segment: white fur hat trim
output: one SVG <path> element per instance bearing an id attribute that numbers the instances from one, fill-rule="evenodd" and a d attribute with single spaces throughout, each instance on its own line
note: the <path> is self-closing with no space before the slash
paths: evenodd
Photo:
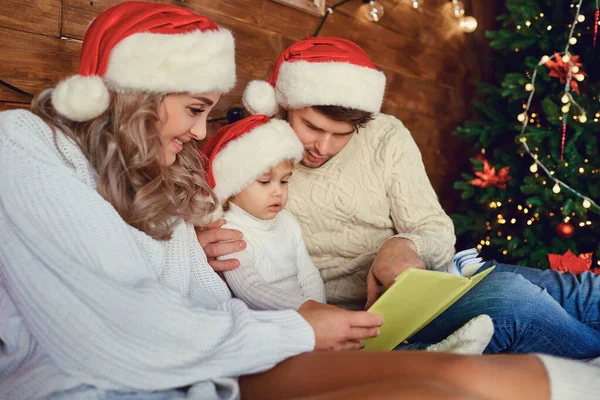
<path id="1" fill-rule="evenodd" d="M 110 96 L 108 90 L 103 81 L 99 76 L 87 76 L 75 75 L 60 82 L 53 92 L 51 100 L 56 111 L 61 115 L 71 120 L 80 122 L 96 118 L 106 111 L 110 102 Z"/>
<path id="2" fill-rule="evenodd" d="M 298 163 L 303 157 L 304 147 L 289 124 L 280 120 L 272 120 L 266 124 L 260 126 L 227 144 L 215 157 L 212 166 L 213 176 L 216 184 L 214 190 L 220 202 L 224 202 L 244 189 L 258 177 L 284 160 L 291 159 Z"/>

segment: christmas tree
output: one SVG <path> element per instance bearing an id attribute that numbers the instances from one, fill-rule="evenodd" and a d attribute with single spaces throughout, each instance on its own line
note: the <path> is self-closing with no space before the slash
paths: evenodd
<path id="1" fill-rule="evenodd" d="M 497 55 L 494 84 L 479 84 L 479 99 L 473 103 L 478 119 L 466 123 L 454 132 L 473 148 L 472 170 L 462 175 L 464 180 L 455 182 L 455 188 L 461 191 L 462 201 L 458 214 L 452 216 L 461 245 L 478 247 L 485 258 L 537 268 L 562 268 L 559 263 L 585 269 L 599 266 L 600 209 L 595 200 L 600 200 L 600 161 L 597 135 L 600 130 L 599 78 L 600 72 L 598 18 L 598 0 L 506 0 L 506 13 L 498 17 L 502 29 L 486 33 Z"/>

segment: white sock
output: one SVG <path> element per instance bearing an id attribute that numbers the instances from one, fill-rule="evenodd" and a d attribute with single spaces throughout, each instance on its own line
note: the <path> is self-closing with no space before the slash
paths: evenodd
<path id="1" fill-rule="evenodd" d="M 441 342 L 429 346 L 425 351 L 445 352 L 461 354 L 482 354 L 489 343 L 494 332 L 494 328 L 492 320 L 488 315 L 482 314 L 472 319 Z"/>

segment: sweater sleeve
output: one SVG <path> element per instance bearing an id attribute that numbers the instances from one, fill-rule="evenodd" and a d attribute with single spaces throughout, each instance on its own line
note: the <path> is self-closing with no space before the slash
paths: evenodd
<path id="1" fill-rule="evenodd" d="M 188 299 L 159 283 L 147 261 L 131 235 L 132 228 L 124 222 L 114 208 L 92 188 L 83 182 L 56 152 L 47 127 L 36 117 L 21 114 L 16 117 L 0 115 L 0 283 L 13 300 L 28 329 L 58 367 L 73 375 L 100 378 L 123 386 L 148 390 L 172 388 L 221 377 L 253 373 L 267 369 L 286 358 L 314 348 L 314 334 L 310 326 L 295 312 L 256 312 L 248 310 L 239 300 L 231 299 L 210 310 L 193 306 Z M 123 271 L 130 272 L 125 279 L 116 279 L 115 275 L 123 278 Z"/>
<path id="2" fill-rule="evenodd" d="M 313 263 L 311 259 L 304 241 L 302 237 L 301 228 L 290 213 L 290 220 L 289 224 L 292 230 L 293 229 L 296 242 L 296 256 L 298 272 L 298 279 L 304 295 L 305 297 L 322 303 L 326 303 L 326 296 L 325 287 L 319 271 Z"/>
<path id="3" fill-rule="evenodd" d="M 547 373 L 550 385 L 551 400 L 569 400 L 573 399 L 584 400 L 593 400 L 597 399 L 600 392 L 600 366 L 593 363 L 560 358 L 546 355 L 538 355 L 538 357 L 543 363 Z"/>
<path id="4" fill-rule="evenodd" d="M 259 258 L 260 248 L 249 237 L 245 237 L 247 244 L 246 248 L 240 252 L 218 258 L 223 259 L 234 258 L 238 259 L 240 264 L 238 268 L 225 272 L 224 275 L 230 288 L 235 295 L 250 307 L 256 310 L 297 310 L 308 298 L 299 294 L 292 293 L 278 288 L 266 281 L 256 267 Z"/>
<path id="5" fill-rule="evenodd" d="M 442 208 L 426 173 L 419 150 L 410 133 L 399 120 L 389 116 L 394 127 L 386 136 L 381 150 L 384 154 L 384 175 L 386 190 L 390 205 L 390 214 L 397 232 L 393 237 L 410 239 L 416 246 L 418 254 L 424 261 L 428 269 L 441 269 L 450 262 L 454 254 L 455 235 L 452 221 Z"/>

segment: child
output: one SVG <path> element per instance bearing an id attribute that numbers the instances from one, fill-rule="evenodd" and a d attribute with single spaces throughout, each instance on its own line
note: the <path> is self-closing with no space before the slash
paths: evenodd
<path id="1" fill-rule="evenodd" d="M 208 179 L 225 212 L 226 228 L 237 229 L 243 233 L 247 246 L 243 251 L 219 259 L 236 258 L 241 262 L 239 268 L 224 273 L 227 283 L 235 295 L 256 310 L 268 310 L 297 309 L 309 299 L 326 303 L 324 285 L 319 272 L 313 264 L 304 243 L 300 227 L 293 217 L 285 208 L 288 197 L 288 183 L 291 178 L 294 165 L 302 159 L 303 146 L 292 129 L 285 121 L 271 120 L 263 115 L 255 115 L 222 128 L 207 141 L 202 150 L 208 158 Z"/>

